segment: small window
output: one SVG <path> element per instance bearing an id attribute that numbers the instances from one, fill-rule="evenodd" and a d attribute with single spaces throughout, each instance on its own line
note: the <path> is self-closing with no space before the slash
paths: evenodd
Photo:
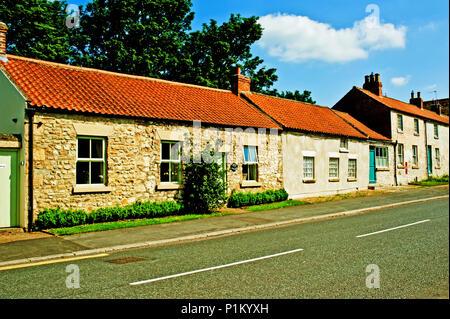
<path id="1" fill-rule="evenodd" d="M 331 178 L 335 179 L 339 178 L 339 158 L 329 158 L 329 178 Z"/>
<path id="2" fill-rule="evenodd" d="M 412 148 L 412 161 L 414 166 L 417 166 L 418 164 L 418 149 L 417 145 L 413 145 Z"/>
<path id="3" fill-rule="evenodd" d="M 403 131 L 403 116 L 401 114 L 397 114 L 397 121 L 398 129 L 399 131 Z"/>
<path id="4" fill-rule="evenodd" d="M 76 173 L 76 184 L 81 185 L 91 184 L 92 185 L 98 185 L 105 184 L 105 174 L 106 170 L 105 155 L 105 138 L 89 137 L 77 137 L 77 150 Z"/>
<path id="5" fill-rule="evenodd" d="M 314 179 L 314 157 L 303 157 L 303 178 L 306 179 Z"/>
<path id="6" fill-rule="evenodd" d="M 243 176 L 244 180 L 253 181 L 257 181 L 258 179 L 258 166 L 257 147 L 255 146 L 244 146 L 244 157 L 243 172 Z"/>
<path id="7" fill-rule="evenodd" d="M 348 148 L 348 139 L 344 138 L 341 138 L 340 141 L 340 148 L 343 149 L 347 150 Z"/>
<path id="8" fill-rule="evenodd" d="M 356 180 L 357 174 L 357 160 L 355 159 L 349 159 L 348 162 L 348 177 L 351 178 L 355 178 Z"/>
<path id="9" fill-rule="evenodd" d="M 398 160 L 399 164 L 404 165 L 404 145 L 402 144 L 398 144 Z"/>
<path id="10" fill-rule="evenodd" d="M 160 181 L 170 183 L 181 183 L 181 143 L 174 141 L 161 141 L 161 154 L 160 177 Z"/>
<path id="11" fill-rule="evenodd" d="M 438 124 L 434 124 L 434 137 L 437 138 L 439 137 L 439 129 Z"/>
<path id="12" fill-rule="evenodd" d="M 440 167 L 440 152 L 439 148 L 435 148 L 435 162 L 437 167 Z"/>
<path id="13" fill-rule="evenodd" d="M 376 155 L 376 167 L 379 168 L 388 168 L 388 148 L 386 147 L 376 147 L 375 151 Z"/>
<path id="14" fill-rule="evenodd" d="M 418 119 L 414 119 L 414 132 L 415 134 L 419 134 L 419 121 Z"/>

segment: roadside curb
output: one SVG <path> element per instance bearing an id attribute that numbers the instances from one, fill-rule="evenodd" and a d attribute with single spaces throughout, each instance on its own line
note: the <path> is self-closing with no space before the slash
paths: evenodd
<path id="1" fill-rule="evenodd" d="M 111 252 L 155 246 L 180 242 L 193 240 L 197 240 L 214 237 L 239 233 L 294 224 L 318 221 L 355 215 L 368 212 L 423 202 L 448 198 L 450 195 L 442 195 L 433 197 L 389 204 L 341 212 L 309 217 L 300 218 L 277 222 L 230 229 L 180 237 L 160 240 L 113 246 L 103 248 L 91 249 L 59 254 L 37 257 L 33 257 L 17 260 L 13 260 L 4 262 L 0 262 L 0 267 L 2 267 L 46 261 L 53 260 L 60 260 L 66 258 L 80 257 L 85 256 Z"/>

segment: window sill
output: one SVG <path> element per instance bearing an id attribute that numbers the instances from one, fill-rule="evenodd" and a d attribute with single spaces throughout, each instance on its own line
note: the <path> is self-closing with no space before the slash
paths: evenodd
<path id="1" fill-rule="evenodd" d="M 379 167 L 381 168 L 376 168 L 376 171 L 388 171 L 391 169 L 387 168 Z"/>
<path id="2" fill-rule="evenodd" d="M 157 190 L 175 190 L 182 189 L 183 185 L 179 183 L 160 183 L 162 184 L 157 184 L 156 189 Z"/>
<path id="3" fill-rule="evenodd" d="M 256 181 L 247 181 L 245 180 L 241 182 L 241 188 L 252 187 L 261 187 L 261 183 L 260 183 Z"/>
<path id="4" fill-rule="evenodd" d="M 397 129 L 397 132 L 403 134 L 403 130 L 399 129 Z"/>
<path id="5" fill-rule="evenodd" d="M 403 165 L 399 165 L 401 164 L 397 165 L 397 168 L 399 169 L 403 169 L 406 167 Z"/>
<path id="6" fill-rule="evenodd" d="M 340 148 L 339 151 L 341 153 L 349 153 L 349 150 L 345 148 Z"/>
<path id="7" fill-rule="evenodd" d="M 111 192 L 112 190 L 112 188 L 108 186 L 102 185 L 76 185 L 75 187 L 74 185 L 73 192 L 74 194 L 89 193 L 102 193 Z"/>
<path id="8" fill-rule="evenodd" d="M 338 178 L 329 178 L 329 180 L 327 181 L 332 182 L 338 182 L 341 180 Z"/>
<path id="9" fill-rule="evenodd" d="M 347 181 L 350 182 L 356 182 L 357 180 L 357 178 L 347 178 Z"/>
<path id="10" fill-rule="evenodd" d="M 420 136 L 420 134 L 418 133 L 414 133 L 414 136 Z"/>
<path id="11" fill-rule="evenodd" d="M 435 169 L 440 169 L 442 167 L 438 166 L 435 166 Z"/>
<path id="12" fill-rule="evenodd" d="M 439 139 L 439 137 L 435 136 L 434 135 L 434 139 Z"/>
<path id="13" fill-rule="evenodd" d="M 317 181 L 314 179 L 303 179 L 303 183 L 314 183 Z"/>
<path id="14" fill-rule="evenodd" d="M 415 165 L 414 165 L 410 168 L 415 169 L 419 169 L 419 166 Z"/>

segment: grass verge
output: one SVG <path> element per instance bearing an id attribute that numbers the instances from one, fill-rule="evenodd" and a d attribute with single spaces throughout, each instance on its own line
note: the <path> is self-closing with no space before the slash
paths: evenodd
<path id="1" fill-rule="evenodd" d="M 110 230 L 143 226 L 167 223 L 189 220 L 205 218 L 218 216 L 222 216 L 232 214 L 231 212 L 220 212 L 222 213 L 200 214 L 191 214 L 172 216 L 137 220 L 133 220 L 112 222 L 82 225 L 70 227 L 49 229 L 46 231 L 55 235 L 59 235 L 60 236 L 77 234 L 82 233 L 102 231 Z"/>
<path id="2" fill-rule="evenodd" d="M 449 183 L 449 176 L 447 175 L 445 175 L 441 177 L 430 177 L 426 179 L 419 181 L 415 182 L 411 182 L 408 184 L 419 186 L 429 186 L 448 185 Z"/>
<path id="3" fill-rule="evenodd" d="M 247 207 L 246 210 L 249 211 L 261 211 L 277 209 L 286 207 L 304 205 L 304 204 L 308 204 L 310 203 L 306 202 L 295 200 L 287 200 L 285 201 L 277 202 L 266 204 L 251 206 Z"/>

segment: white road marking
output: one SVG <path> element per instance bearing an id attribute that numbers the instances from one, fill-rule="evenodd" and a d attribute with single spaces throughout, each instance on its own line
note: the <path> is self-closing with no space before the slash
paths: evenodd
<path id="1" fill-rule="evenodd" d="M 412 226 L 417 224 L 424 223 L 430 221 L 430 219 L 425 219 L 427 220 L 423 220 L 416 222 L 408 224 L 395 227 L 387 229 L 374 232 L 366 234 L 355 236 L 358 238 L 364 237 L 381 233 L 406 227 Z"/>
<path id="2" fill-rule="evenodd" d="M 287 251 L 271 255 L 264 256 L 246 260 L 236 262 L 223 265 L 216 266 L 197 270 L 182 273 L 161 277 L 147 280 L 130 283 L 129 285 L 137 285 L 149 283 L 167 279 L 179 277 L 192 274 L 223 268 L 237 265 L 256 261 L 271 258 L 302 251 L 304 249 L 295 249 L 293 250 Z"/>

